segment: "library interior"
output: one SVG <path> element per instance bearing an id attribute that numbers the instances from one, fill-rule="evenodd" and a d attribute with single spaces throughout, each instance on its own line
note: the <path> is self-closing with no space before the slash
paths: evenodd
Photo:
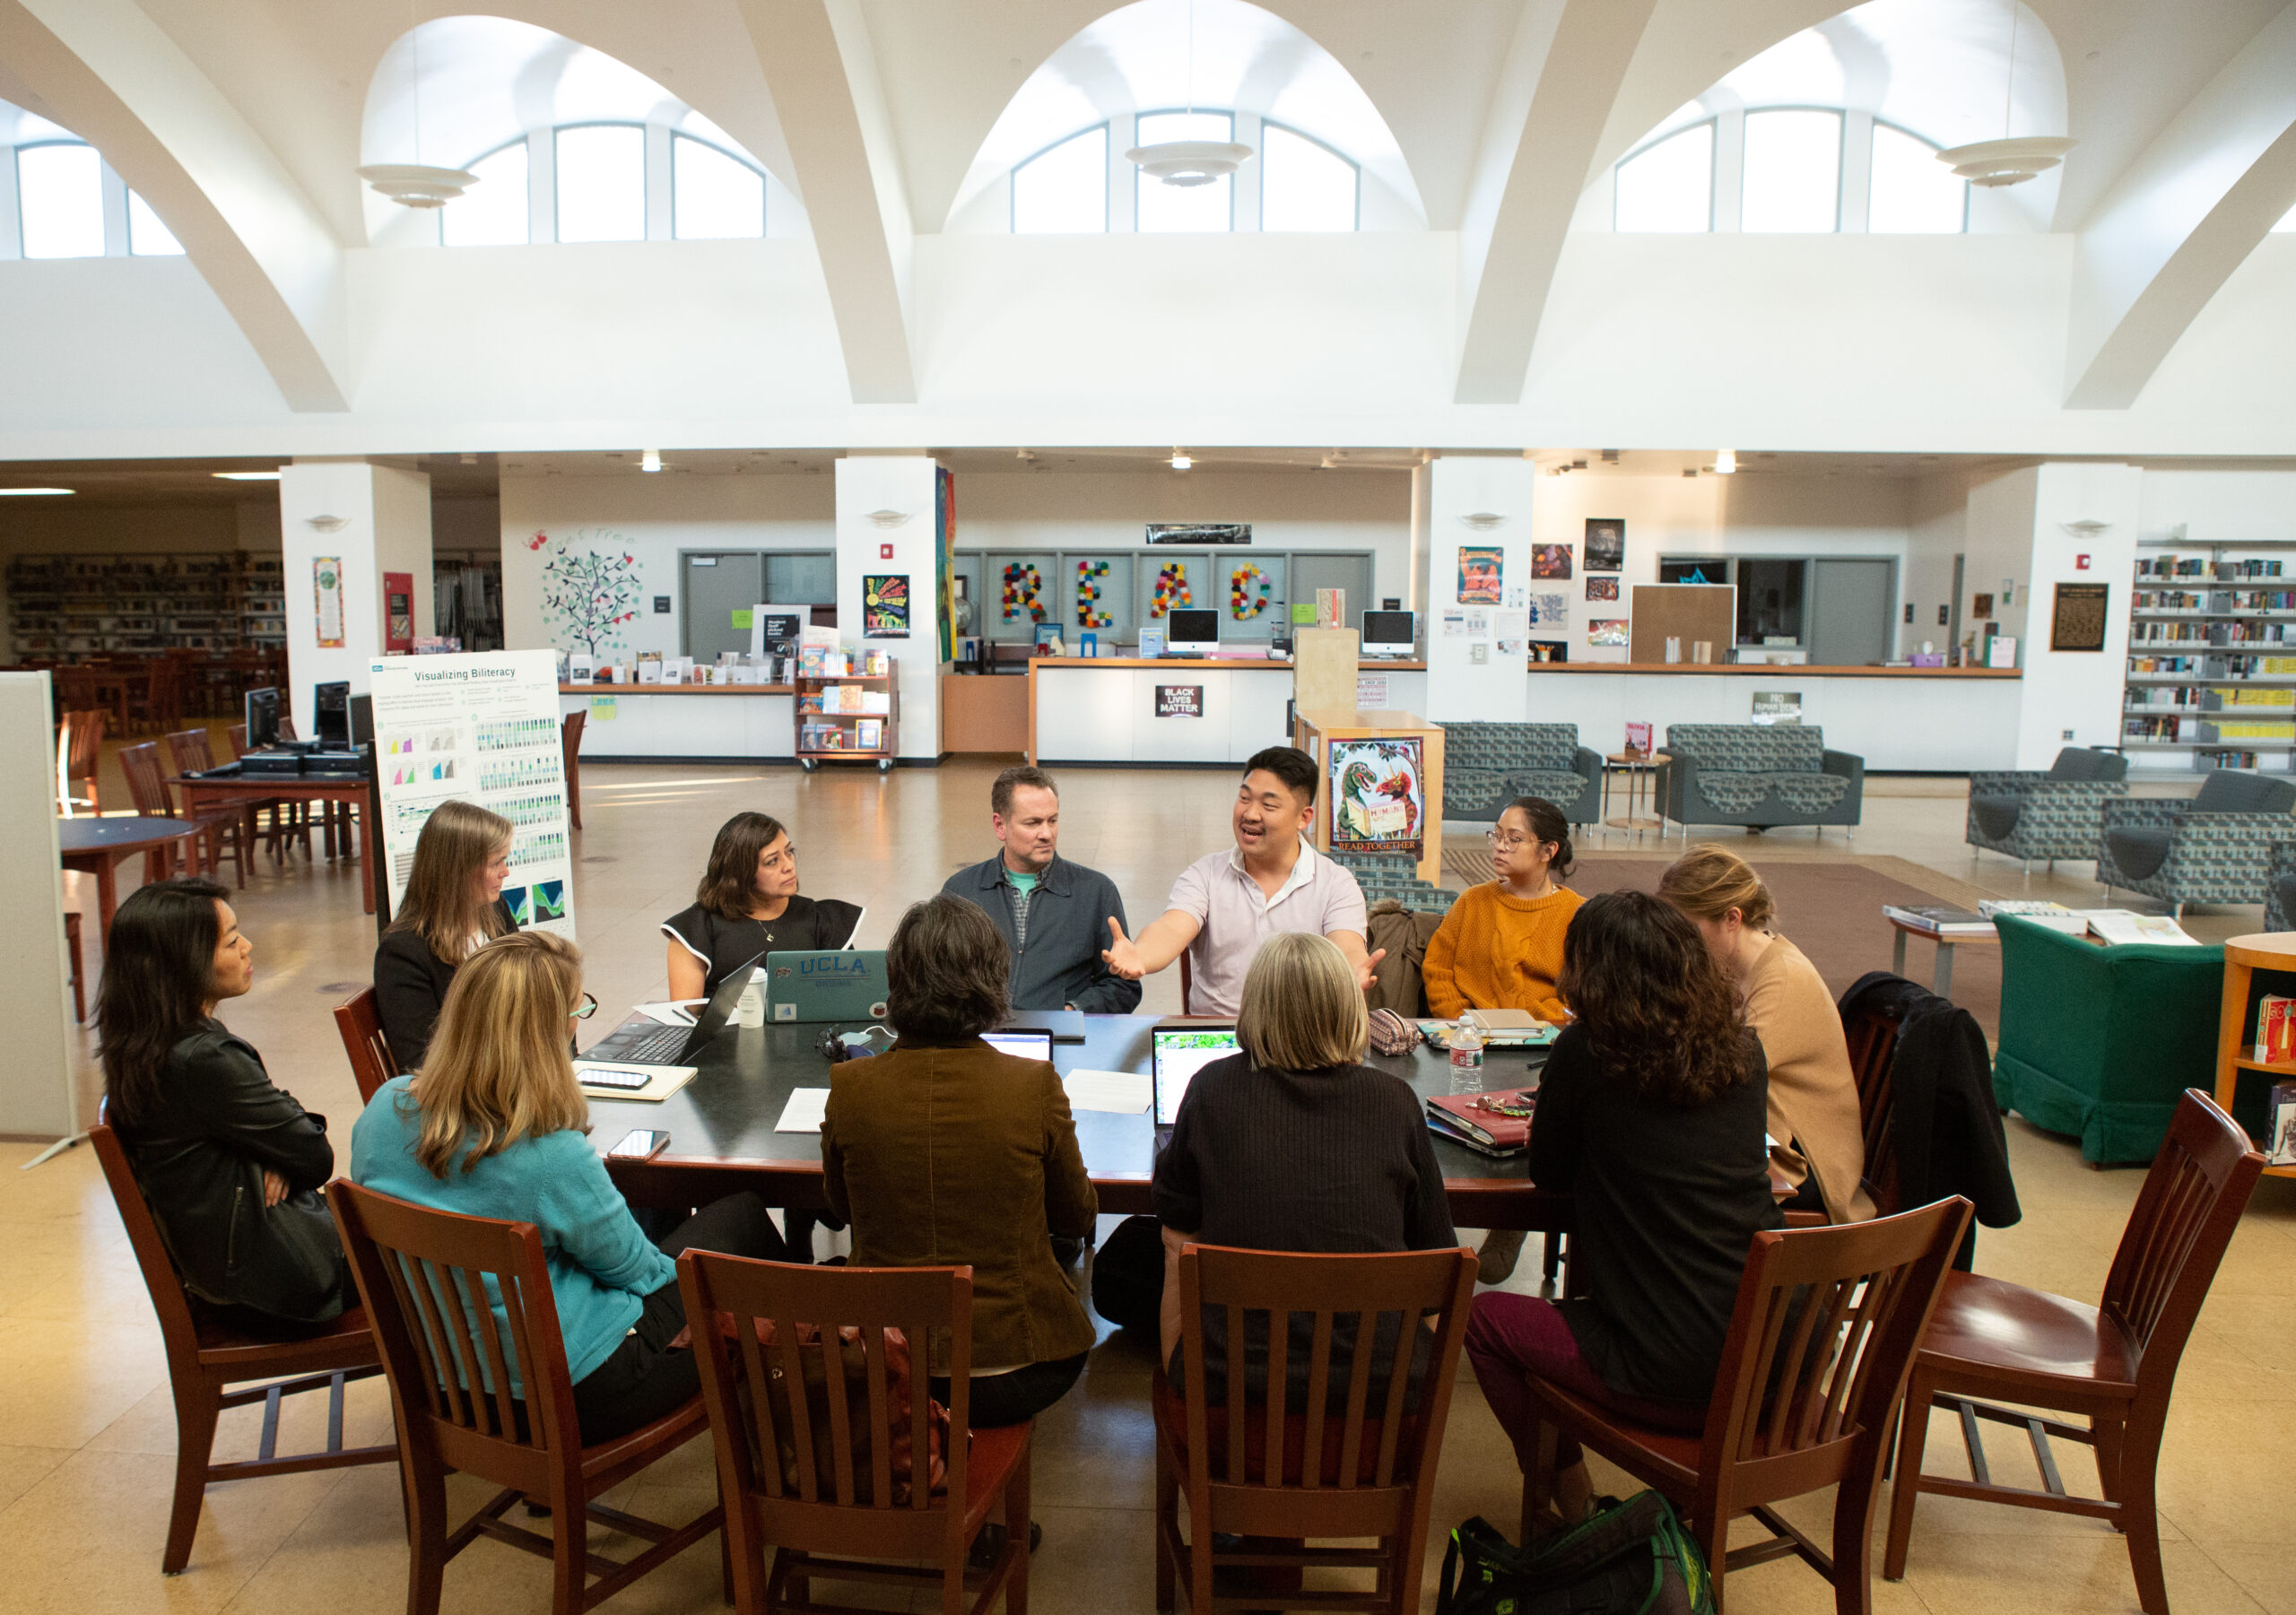
<path id="1" fill-rule="evenodd" d="M 20 939 L 0 1106 L 0 1609 L 129 1612 L 718 1611 L 1718 1611 L 2287 1615 L 2296 1314 L 2296 0 L 1466 0 L 1415 8 L 1268 0 L 705 0 L 672 7 L 0 0 L 0 928 Z"/>

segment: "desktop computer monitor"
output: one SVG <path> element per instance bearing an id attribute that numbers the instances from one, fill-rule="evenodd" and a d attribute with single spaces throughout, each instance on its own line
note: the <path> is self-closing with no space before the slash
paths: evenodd
<path id="1" fill-rule="evenodd" d="M 1217 650 L 1219 643 L 1219 612 L 1213 610 L 1172 610 L 1168 614 L 1167 651 L 1174 655 L 1204 656 Z"/>
<path id="2" fill-rule="evenodd" d="M 247 690 L 244 697 L 243 712 L 246 732 L 246 750 L 252 751 L 275 744 L 279 733 L 279 700 L 276 687 L 263 687 Z"/>
<path id="3" fill-rule="evenodd" d="M 1363 612 L 1361 653 L 1367 656 L 1410 656 L 1416 648 L 1415 613 L 1408 611 L 1367 610 Z"/>
<path id="4" fill-rule="evenodd" d="M 347 680 L 314 685 L 314 739 L 323 747 L 346 751 L 351 744 L 350 706 L 350 685 Z"/>

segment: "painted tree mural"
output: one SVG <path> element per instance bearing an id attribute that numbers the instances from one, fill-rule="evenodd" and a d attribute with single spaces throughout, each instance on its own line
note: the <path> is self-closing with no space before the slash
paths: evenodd
<path id="1" fill-rule="evenodd" d="M 544 619 L 558 648 L 597 656 L 602 650 L 618 647 L 622 627 L 637 619 L 642 587 L 638 564 L 617 534 L 583 532 L 556 541 L 540 531 L 528 541 L 530 550 L 551 549 L 543 565 L 541 601 Z"/>

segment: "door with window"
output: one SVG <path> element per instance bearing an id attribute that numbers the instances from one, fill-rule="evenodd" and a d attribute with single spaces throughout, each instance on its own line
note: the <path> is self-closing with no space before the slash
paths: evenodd
<path id="1" fill-rule="evenodd" d="M 757 551 L 684 552 L 681 557 L 683 586 L 682 653 L 700 663 L 715 663 L 724 652 L 746 653 L 752 644 L 748 615 L 757 604 L 766 600 L 763 557 Z"/>

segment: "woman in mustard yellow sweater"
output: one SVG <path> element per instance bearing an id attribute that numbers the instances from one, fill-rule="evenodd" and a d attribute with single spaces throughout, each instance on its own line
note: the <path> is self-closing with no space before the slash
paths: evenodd
<path id="1" fill-rule="evenodd" d="M 1562 966 L 1564 934 L 1583 897 L 1558 884 L 1570 874 L 1573 858 L 1568 823 L 1554 803 L 1526 795 L 1507 807 L 1490 836 L 1498 880 L 1470 889 L 1457 899 L 1430 942 L 1422 970 L 1430 1013 L 1448 1020 L 1467 1009 L 1521 1009 L 1547 1022 L 1566 1020 L 1570 1013 L 1555 985 Z"/>

